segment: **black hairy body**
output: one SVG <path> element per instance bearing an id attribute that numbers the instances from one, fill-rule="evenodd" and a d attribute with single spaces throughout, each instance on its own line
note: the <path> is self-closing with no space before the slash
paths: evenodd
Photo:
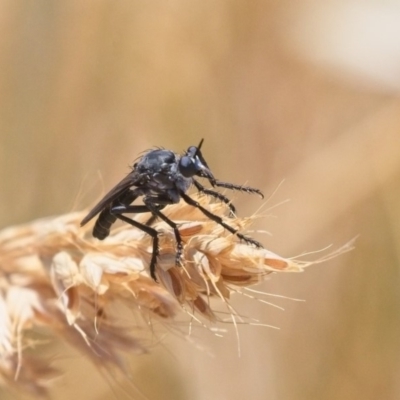
<path id="1" fill-rule="evenodd" d="M 161 210 L 167 205 L 178 203 L 181 199 L 191 206 L 196 207 L 206 216 L 237 236 L 242 240 L 257 247 L 263 247 L 260 243 L 251 238 L 240 233 L 228 224 L 218 215 L 212 213 L 189 196 L 187 192 L 191 185 L 195 186 L 199 192 L 209 195 L 227 204 L 232 214 L 236 210 L 227 197 L 215 190 L 205 188 L 195 177 L 207 179 L 213 187 L 220 187 L 263 195 L 258 189 L 219 181 L 215 179 L 200 151 L 203 139 L 198 146 L 192 146 L 182 155 L 163 149 L 151 150 L 144 154 L 133 167 L 131 172 L 104 196 L 100 201 L 81 222 L 81 227 L 99 214 L 93 230 L 93 236 L 101 240 L 109 235 L 112 224 L 119 219 L 143 231 L 153 238 L 153 249 L 150 264 L 150 275 L 156 281 L 156 265 L 159 247 L 158 231 L 149 225 L 157 217 L 161 219 L 173 229 L 177 245 L 176 256 L 176 264 L 179 266 L 183 248 L 182 240 L 176 223 L 163 214 Z M 143 213 L 150 212 L 153 216 L 146 225 L 124 215 L 131 213 Z M 137 205 L 132 204 L 138 197 L 142 197 L 143 204 Z"/>

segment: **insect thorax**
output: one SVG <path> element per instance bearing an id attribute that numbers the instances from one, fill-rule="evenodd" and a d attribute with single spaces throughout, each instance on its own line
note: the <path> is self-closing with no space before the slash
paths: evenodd
<path id="1" fill-rule="evenodd" d="M 179 170 L 179 156 L 173 152 L 168 150 L 152 150 L 144 155 L 135 166 L 135 170 L 141 175 L 147 176 L 147 181 L 145 185 L 147 188 L 156 193 L 160 193 L 166 190 L 179 189 L 186 192 L 192 183 L 192 179 L 183 177 Z"/>

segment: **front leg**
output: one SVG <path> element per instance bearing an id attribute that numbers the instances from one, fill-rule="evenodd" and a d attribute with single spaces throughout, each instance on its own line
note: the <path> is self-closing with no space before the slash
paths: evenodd
<path id="1" fill-rule="evenodd" d="M 265 198 L 262 192 L 258 189 L 246 186 L 233 184 L 233 183 L 224 182 L 216 180 L 211 180 L 210 183 L 215 187 L 221 187 L 226 188 L 232 190 L 236 190 L 245 192 L 249 193 L 253 193 L 257 194 L 261 196 L 261 198 Z"/>
<path id="2" fill-rule="evenodd" d="M 200 193 L 205 193 L 203 194 L 209 195 L 225 203 L 229 208 L 230 212 L 230 216 L 232 217 L 236 214 L 236 209 L 234 205 L 232 204 L 230 199 L 222 194 L 216 191 L 205 188 L 202 184 L 194 179 L 193 178 L 193 183 Z"/>

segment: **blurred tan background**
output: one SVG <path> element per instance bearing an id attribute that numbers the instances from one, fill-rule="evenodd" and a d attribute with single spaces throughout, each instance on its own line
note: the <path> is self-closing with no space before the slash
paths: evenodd
<path id="1" fill-rule="evenodd" d="M 262 188 L 268 198 L 284 180 L 263 211 L 269 215 L 254 226 L 271 234 L 254 234 L 270 250 L 288 257 L 334 244 L 337 248 L 358 234 L 355 251 L 296 275 L 277 275 L 255 289 L 301 299 L 307 303 L 275 299 L 285 312 L 239 295 L 232 300 L 239 313 L 279 327 L 279 331 L 258 326 L 239 325 L 240 357 L 235 329 L 230 323 L 222 340 L 203 329 L 195 330 L 192 345 L 173 333 L 154 345 L 150 354 L 131 358 L 131 384 L 101 376 L 94 367 L 60 343 L 47 345 L 54 365 L 67 371 L 51 390 L 54 399 L 108 399 L 143 398 L 132 388 L 133 384 L 150 399 L 252 399 L 257 400 L 400 399 L 400 297 L 399 292 L 400 226 L 400 1 L 288 1 L 180 0 L 158 1 L 126 0 L 60 1 L 0 0 L 0 223 L 2 227 L 89 206 L 126 173 L 140 151 L 160 145 L 180 152 L 205 137 L 204 153 L 217 178 Z M 256 197 L 234 194 L 240 215 L 251 215 L 263 203 Z M 290 202 L 268 211 L 273 206 L 289 198 Z M 15 394 L 2 393 L 2 398 L 15 398 Z"/>

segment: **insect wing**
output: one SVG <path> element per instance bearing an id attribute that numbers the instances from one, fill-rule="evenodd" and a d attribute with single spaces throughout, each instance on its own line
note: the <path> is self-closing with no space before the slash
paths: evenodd
<path id="1" fill-rule="evenodd" d="M 82 226 L 86 224 L 106 207 L 110 204 L 120 196 L 128 189 L 138 183 L 139 179 L 139 175 L 137 173 L 131 172 L 105 195 L 94 207 L 86 216 L 81 222 L 80 225 Z"/>

